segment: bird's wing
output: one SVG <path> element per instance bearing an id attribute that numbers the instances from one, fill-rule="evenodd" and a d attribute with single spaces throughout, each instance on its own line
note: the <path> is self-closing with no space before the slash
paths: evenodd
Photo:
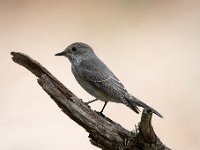
<path id="1" fill-rule="evenodd" d="M 116 100 L 119 99 L 124 96 L 127 92 L 123 85 L 119 80 L 107 67 L 101 60 L 97 59 L 89 59 L 91 60 L 83 61 L 79 64 L 79 71 L 82 75 L 85 81 L 86 80 L 88 82 L 95 88 L 102 91 L 109 96 L 110 96 L 116 99 Z"/>

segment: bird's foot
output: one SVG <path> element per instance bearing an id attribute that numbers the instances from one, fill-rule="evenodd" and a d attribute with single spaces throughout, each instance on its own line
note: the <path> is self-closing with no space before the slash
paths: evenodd
<path id="1" fill-rule="evenodd" d="M 101 110 L 99 113 L 99 111 L 95 111 L 96 113 L 104 118 L 106 118 L 106 117 Z"/>
<path id="2" fill-rule="evenodd" d="M 84 102 L 87 106 L 87 107 L 91 108 L 91 106 L 87 104 L 89 103 L 85 102 Z"/>

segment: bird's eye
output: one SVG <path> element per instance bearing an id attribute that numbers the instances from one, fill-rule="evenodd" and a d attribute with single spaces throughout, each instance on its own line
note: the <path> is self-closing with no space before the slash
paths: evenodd
<path id="1" fill-rule="evenodd" d="M 77 49 L 76 47 L 72 47 L 72 51 L 74 52 L 78 50 Z"/>

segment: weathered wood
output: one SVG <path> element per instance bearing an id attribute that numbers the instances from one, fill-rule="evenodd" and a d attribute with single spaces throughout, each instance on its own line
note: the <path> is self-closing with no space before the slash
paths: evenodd
<path id="1" fill-rule="evenodd" d="M 136 150 L 170 150 L 165 146 L 164 146 L 155 133 L 151 124 L 152 113 L 144 110 L 142 116 L 141 121 L 138 128 L 135 132 L 131 132 L 122 127 L 121 125 L 115 122 L 101 114 L 90 109 L 91 108 L 87 105 L 80 99 L 75 95 L 68 89 L 59 81 L 45 68 L 39 63 L 28 56 L 22 53 L 16 52 L 11 52 L 12 58 L 14 62 L 23 66 L 33 73 L 38 78 L 38 82 L 45 92 L 49 94 L 50 96 L 61 109 L 62 111 L 86 130 L 89 134 L 90 142 L 94 145 L 104 150 L 127 150 L 131 149 Z"/>

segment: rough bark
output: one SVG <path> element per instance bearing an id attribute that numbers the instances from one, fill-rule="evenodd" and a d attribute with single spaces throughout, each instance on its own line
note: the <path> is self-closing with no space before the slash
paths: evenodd
<path id="1" fill-rule="evenodd" d="M 141 121 L 135 131 L 130 132 L 124 128 L 119 124 L 113 121 L 107 117 L 99 113 L 94 111 L 80 99 L 68 89 L 58 80 L 45 68 L 39 63 L 28 56 L 22 53 L 16 52 L 11 52 L 12 58 L 14 62 L 23 66 L 33 73 L 38 79 L 37 81 L 46 93 L 50 95 L 50 96 L 61 109 L 64 113 L 81 126 L 89 133 L 89 138 L 91 143 L 96 146 L 104 150 L 169 150 L 160 140 L 155 133 L 151 124 L 152 113 L 144 110 L 142 114 Z"/>

